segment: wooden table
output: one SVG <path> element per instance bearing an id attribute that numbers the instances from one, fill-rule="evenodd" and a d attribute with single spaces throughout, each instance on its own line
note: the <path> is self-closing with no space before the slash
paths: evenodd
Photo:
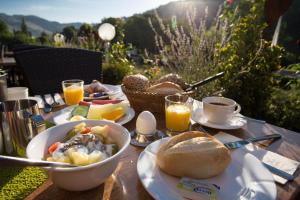
<path id="1" fill-rule="evenodd" d="M 27 197 L 26 200 L 35 199 L 33 200 L 57 199 L 70 199 L 74 200 L 87 199 L 91 200 L 106 199 L 121 199 L 136 200 L 134 199 L 144 200 L 153 199 L 144 188 L 138 177 L 136 168 L 138 156 L 143 150 L 142 148 L 138 148 L 130 145 L 129 147 L 122 156 L 119 164 L 116 170 L 110 178 L 102 185 L 92 190 L 81 192 L 69 192 L 58 188 L 49 180 L 48 180 Z M 267 149 L 295 160 L 300 161 L 300 134 L 298 133 L 281 128 L 265 123 L 265 124 L 252 121 L 249 121 L 247 125 L 243 129 L 228 131 L 225 132 L 241 138 L 245 138 L 251 136 L 258 136 L 267 134 L 278 133 L 282 134 L 282 139 L 274 142 Z M 284 200 L 299 199 L 300 195 L 300 176 L 297 176 L 296 180 L 285 185 L 276 184 L 277 186 L 277 199 Z M 165 118 L 161 115 L 156 115 L 159 129 L 164 130 L 165 126 Z M 134 130 L 136 118 L 124 126 L 130 131 Z M 210 133 L 215 134 L 219 130 L 207 129 Z M 300 170 L 297 170 L 296 175 L 300 175 Z"/>

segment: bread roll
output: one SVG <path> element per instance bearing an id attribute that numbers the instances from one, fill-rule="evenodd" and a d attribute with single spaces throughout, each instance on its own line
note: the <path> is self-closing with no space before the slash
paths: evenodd
<path id="1" fill-rule="evenodd" d="M 123 78 L 123 83 L 126 88 L 130 90 L 143 91 L 147 89 L 149 87 L 150 83 L 147 77 L 144 76 L 140 74 L 135 74 L 137 75 L 129 75 Z"/>
<path id="2" fill-rule="evenodd" d="M 178 85 L 174 83 L 170 82 L 164 82 L 162 83 L 161 83 L 154 85 L 150 87 L 146 90 L 148 92 L 161 94 L 168 95 L 172 94 L 181 93 L 183 92 L 182 88 Z"/>
<path id="3" fill-rule="evenodd" d="M 155 82 L 157 83 L 167 82 L 171 82 L 177 84 L 183 89 L 185 89 L 189 87 L 189 85 L 185 83 L 185 81 L 177 74 L 170 73 L 172 74 L 168 74 L 163 76 L 158 80 Z"/>
<path id="4" fill-rule="evenodd" d="M 189 131 L 173 137 L 169 140 L 160 146 L 157 154 L 156 161 L 161 170 L 171 175 L 181 177 L 189 177 L 199 179 L 203 179 L 212 177 L 217 175 L 223 172 L 229 164 L 231 160 L 230 151 L 219 141 L 212 136 L 201 132 L 195 131 Z"/>

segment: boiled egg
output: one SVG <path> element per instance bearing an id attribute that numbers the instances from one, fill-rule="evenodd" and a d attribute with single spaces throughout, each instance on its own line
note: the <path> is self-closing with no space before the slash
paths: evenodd
<path id="1" fill-rule="evenodd" d="M 137 118 L 136 123 L 136 130 L 138 134 L 147 135 L 151 135 L 155 133 L 156 131 L 156 123 L 157 125 L 156 119 L 152 113 L 148 111 L 142 111 Z"/>

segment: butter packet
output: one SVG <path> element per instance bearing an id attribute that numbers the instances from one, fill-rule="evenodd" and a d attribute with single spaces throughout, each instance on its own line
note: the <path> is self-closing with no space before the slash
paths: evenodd
<path id="1" fill-rule="evenodd" d="M 219 200 L 219 198 L 220 186 L 219 186 L 215 184 L 201 182 L 201 180 L 199 180 L 183 177 L 177 185 L 180 194 L 184 197 L 193 200 Z"/>

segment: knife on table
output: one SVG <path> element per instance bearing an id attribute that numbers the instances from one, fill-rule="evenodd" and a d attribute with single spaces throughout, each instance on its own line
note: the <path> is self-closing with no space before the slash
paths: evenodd
<path id="1" fill-rule="evenodd" d="M 243 140 L 236 141 L 232 142 L 224 143 L 225 146 L 229 149 L 234 149 L 239 148 L 250 143 L 252 143 L 260 141 L 268 140 L 273 139 L 277 139 L 281 138 L 281 135 L 279 134 L 271 134 L 273 135 L 268 135 L 256 137 L 254 137 Z"/>
<path id="2" fill-rule="evenodd" d="M 236 149 L 246 145 L 250 143 L 266 140 L 273 139 L 277 139 L 281 138 L 281 135 L 277 134 L 271 134 L 273 135 L 260 136 L 262 137 L 249 138 L 245 140 L 241 140 L 233 142 L 224 143 L 225 146 L 229 149 Z M 293 179 L 296 178 L 292 175 L 288 173 L 270 165 L 264 162 L 262 162 L 265 167 L 271 172 L 289 181 L 295 180 Z"/>

